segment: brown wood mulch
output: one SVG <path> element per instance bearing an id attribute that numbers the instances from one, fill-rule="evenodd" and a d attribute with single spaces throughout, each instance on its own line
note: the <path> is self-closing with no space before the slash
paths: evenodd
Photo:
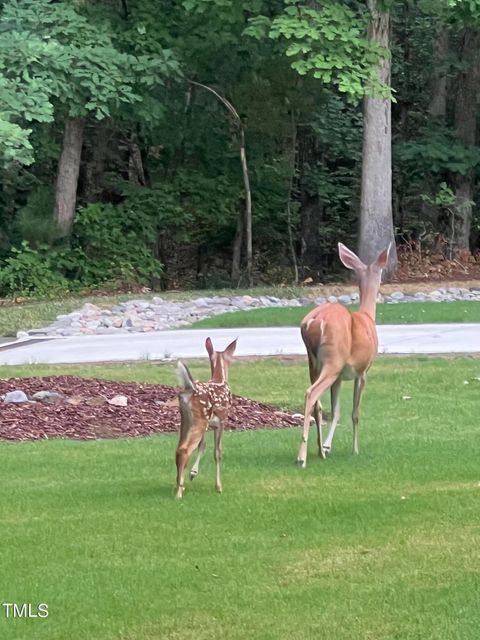
<path id="1" fill-rule="evenodd" d="M 0 396 L 15 390 L 23 390 L 29 398 L 36 392 L 45 390 L 58 392 L 65 396 L 65 401 L 58 404 L 45 404 L 38 402 L 15 404 L 5 404 L 0 399 L 0 440 L 21 441 L 56 438 L 84 440 L 103 438 L 132 437 L 146 436 L 158 433 L 177 432 L 180 420 L 178 406 L 174 403 L 178 391 L 172 386 L 80 378 L 73 376 L 60 376 L 37 378 L 14 378 L 0 381 Z M 261 427 L 287 427 L 300 425 L 299 419 L 268 405 L 260 403 L 235 395 L 226 429 L 234 431 L 252 430 Z M 126 407 L 109 405 L 106 400 L 122 394 L 129 399 Z"/>

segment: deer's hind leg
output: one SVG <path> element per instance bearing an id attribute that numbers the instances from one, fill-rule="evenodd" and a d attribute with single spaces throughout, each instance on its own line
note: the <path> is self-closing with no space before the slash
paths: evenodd
<path id="1" fill-rule="evenodd" d="M 331 388 L 331 400 L 332 420 L 330 428 L 326 439 L 323 445 L 326 453 L 330 452 L 334 435 L 340 416 L 340 396 L 341 380 L 339 377 L 334 383 Z"/>
<path id="2" fill-rule="evenodd" d="M 319 400 L 322 394 L 334 383 L 338 376 L 338 371 L 324 367 L 321 372 L 318 378 L 307 390 L 305 395 L 304 416 L 303 436 L 297 459 L 298 464 L 302 467 L 306 467 L 308 438 L 310 423 L 310 419 L 313 409 L 318 402 L 319 410 L 317 414 L 318 420 L 317 429 L 320 442 L 319 447 L 319 454 L 323 457 L 325 457 L 322 440 L 321 419 L 321 407 Z"/>
<path id="3" fill-rule="evenodd" d="M 221 462 L 222 452 L 221 441 L 223 433 L 223 423 L 219 423 L 218 427 L 214 428 L 214 439 L 215 443 L 214 452 L 214 457 L 216 465 L 216 473 L 215 488 L 218 493 L 222 493 L 221 470 Z"/>
<path id="4" fill-rule="evenodd" d="M 199 471 L 199 465 L 200 461 L 204 454 L 206 446 L 206 439 L 204 434 L 201 440 L 198 447 L 198 454 L 195 462 L 191 469 L 190 474 L 190 480 L 192 480 L 198 475 Z"/>

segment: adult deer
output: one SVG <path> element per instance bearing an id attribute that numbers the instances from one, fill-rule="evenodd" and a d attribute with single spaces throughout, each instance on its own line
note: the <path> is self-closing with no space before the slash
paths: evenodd
<path id="1" fill-rule="evenodd" d="M 386 250 L 382 251 L 374 262 L 367 267 L 357 255 L 340 242 L 338 246 L 339 256 L 344 266 L 354 271 L 358 277 L 360 294 L 359 311 L 352 312 L 339 303 L 328 303 L 319 305 L 304 318 L 301 324 L 301 334 L 307 350 L 311 384 L 305 396 L 303 436 L 297 460 L 302 467 L 306 467 L 308 438 L 312 409 L 317 428 L 318 453 L 323 458 L 331 450 L 332 442 L 340 416 L 339 403 L 341 384 L 343 380 L 354 380 L 352 424 L 353 422 L 353 453 L 359 454 L 359 413 L 361 397 L 364 389 L 367 373 L 377 353 L 378 341 L 375 322 L 376 312 L 376 301 L 380 285 L 382 269 L 386 266 L 391 244 Z M 332 421 L 325 443 L 322 438 L 322 409 L 319 397 L 330 387 L 331 391 Z"/>
<path id="2" fill-rule="evenodd" d="M 192 481 L 198 474 L 200 461 L 206 447 L 205 434 L 210 425 L 214 430 L 214 457 L 216 465 L 216 476 L 215 487 L 218 492 L 222 491 L 220 471 L 221 455 L 221 440 L 231 401 L 231 394 L 228 382 L 228 369 L 236 348 L 236 339 L 222 352 L 215 351 L 211 339 L 207 337 L 205 345 L 209 356 L 211 369 L 211 380 L 207 382 L 194 381 L 187 367 L 180 360 L 177 365 L 177 373 L 181 388 L 179 395 L 179 404 L 181 416 L 180 434 L 176 454 L 177 477 L 176 492 L 176 498 L 182 498 L 184 491 L 184 478 L 186 465 L 194 449 L 198 447 L 198 456 L 189 474 Z"/>

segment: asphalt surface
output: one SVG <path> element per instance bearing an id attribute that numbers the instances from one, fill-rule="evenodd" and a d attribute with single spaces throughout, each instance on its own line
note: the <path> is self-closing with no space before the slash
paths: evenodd
<path id="1" fill-rule="evenodd" d="M 216 329 L 204 330 L 181 330 L 113 335 L 103 335 L 25 340 L 0 345 L 0 365 L 87 363 L 153 360 L 170 360 L 206 357 L 204 343 L 207 336 L 211 337 L 216 348 L 222 350 L 233 338 L 238 337 L 237 356 L 306 355 L 298 327 Z M 480 324 L 433 324 L 429 325 L 383 325 L 378 327 L 380 353 L 401 354 L 480 354 Z"/>

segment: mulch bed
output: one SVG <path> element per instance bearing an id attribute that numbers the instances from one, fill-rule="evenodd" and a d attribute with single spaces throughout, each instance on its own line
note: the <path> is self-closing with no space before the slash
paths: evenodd
<path id="1" fill-rule="evenodd" d="M 48 404 L 38 403 L 5 404 L 0 400 L 0 440 L 21 441 L 56 438 L 84 440 L 103 438 L 132 437 L 146 436 L 158 433 L 177 432 L 180 421 L 179 410 L 173 403 L 178 390 L 166 385 L 145 384 L 81 378 L 73 376 L 60 376 L 37 378 L 15 378 L 0 381 L 0 396 L 18 389 L 23 390 L 29 397 L 39 390 L 57 391 L 76 404 Z M 271 406 L 253 401 L 239 396 L 234 396 L 226 430 L 240 431 L 266 427 L 280 428 L 300 425 L 300 420 Z M 110 405 L 104 401 L 117 395 L 125 395 L 128 399 L 128 407 Z"/>

